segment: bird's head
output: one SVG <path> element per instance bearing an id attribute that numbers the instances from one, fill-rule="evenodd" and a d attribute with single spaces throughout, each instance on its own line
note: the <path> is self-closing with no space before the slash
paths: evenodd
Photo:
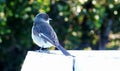
<path id="1" fill-rule="evenodd" d="M 52 19 L 50 18 L 49 17 L 46 13 L 40 13 L 36 15 L 35 20 L 43 22 L 45 22 L 50 23 L 48 22 Z"/>

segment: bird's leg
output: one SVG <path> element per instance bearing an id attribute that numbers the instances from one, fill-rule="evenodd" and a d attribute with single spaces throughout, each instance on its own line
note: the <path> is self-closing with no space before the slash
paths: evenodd
<path id="1" fill-rule="evenodd" d="M 39 47 L 41 48 L 35 51 L 39 52 L 43 52 L 43 49 L 42 51 L 43 47 Z"/>
<path id="2" fill-rule="evenodd" d="M 43 47 L 44 49 L 43 45 L 42 48 L 41 46 L 39 50 L 37 51 L 42 52 L 43 52 Z"/>
<path id="3" fill-rule="evenodd" d="M 50 53 L 48 49 L 48 48 L 41 47 L 38 51 L 38 52 L 45 53 Z"/>
<path id="4" fill-rule="evenodd" d="M 44 46 L 40 47 L 39 51 L 41 51 L 43 47 Z"/>

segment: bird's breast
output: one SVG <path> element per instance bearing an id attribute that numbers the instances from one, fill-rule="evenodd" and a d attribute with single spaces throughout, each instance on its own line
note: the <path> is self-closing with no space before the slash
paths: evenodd
<path id="1" fill-rule="evenodd" d="M 47 48 L 52 47 L 50 46 L 55 46 L 53 45 L 46 40 L 41 37 L 42 36 L 36 35 L 34 33 L 32 28 L 32 38 L 34 43 L 40 47 Z"/>

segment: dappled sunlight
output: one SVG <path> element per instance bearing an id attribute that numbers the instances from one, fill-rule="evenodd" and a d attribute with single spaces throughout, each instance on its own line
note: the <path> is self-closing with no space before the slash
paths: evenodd
<path id="1" fill-rule="evenodd" d="M 28 50 L 35 50 L 39 48 L 33 42 L 31 36 L 31 30 L 34 20 L 35 16 L 39 13 L 47 13 L 52 20 L 50 21 L 50 25 L 52 26 L 56 33 L 58 37 L 60 44 L 63 45 L 65 49 L 74 50 L 120 50 L 120 0 L 0 0 L 0 51 L 0 59 L 1 67 L 0 71 L 19 71 L 20 68 L 22 64 L 22 62 Z M 54 46 L 49 49 L 56 50 Z"/>

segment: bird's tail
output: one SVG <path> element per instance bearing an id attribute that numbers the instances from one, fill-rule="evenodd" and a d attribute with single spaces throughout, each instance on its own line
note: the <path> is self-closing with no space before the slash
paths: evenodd
<path id="1" fill-rule="evenodd" d="M 58 45 L 57 48 L 62 51 L 62 53 L 66 56 L 73 56 L 68 52 L 60 45 Z"/>

